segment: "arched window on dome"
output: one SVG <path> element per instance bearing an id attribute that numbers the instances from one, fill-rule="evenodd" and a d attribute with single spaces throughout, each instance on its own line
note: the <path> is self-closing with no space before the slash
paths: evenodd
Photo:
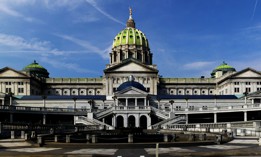
<path id="1" fill-rule="evenodd" d="M 142 61 L 142 56 L 141 52 L 138 51 L 137 54 L 137 60 Z"/>

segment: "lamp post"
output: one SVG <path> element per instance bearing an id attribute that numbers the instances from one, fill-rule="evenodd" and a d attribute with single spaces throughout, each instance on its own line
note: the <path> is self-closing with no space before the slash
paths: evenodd
<path id="1" fill-rule="evenodd" d="M 10 98 L 10 104 L 8 105 L 12 106 L 12 98 L 14 94 L 11 92 L 8 93 L 8 94 Z"/>
<path id="2" fill-rule="evenodd" d="M 75 97 L 72 98 L 74 102 L 74 112 L 76 112 L 76 102 L 77 98 Z"/>
<path id="3" fill-rule="evenodd" d="M 89 100 L 88 102 L 90 105 L 90 112 L 92 112 L 93 104 L 94 100 L 93 102 L 93 99 Z"/>
<path id="4" fill-rule="evenodd" d="M 158 109 L 160 109 L 160 100 L 162 99 L 158 98 L 157 97 L 158 103 Z"/>
<path id="5" fill-rule="evenodd" d="M 45 101 L 47 97 L 46 95 L 42 95 L 43 103 L 43 107 L 44 111 L 46 107 L 46 101 Z"/>
<path id="6" fill-rule="evenodd" d="M 174 108 L 173 103 L 174 105 L 174 100 L 170 100 L 169 102 L 171 105 L 171 111 L 174 112 Z"/>
<path id="7" fill-rule="evenodd" d="M 243 93 L 245 97 L 245 106 L 247 103 L 247 98 L 248 92 L 247 91 Z"/>
<path id="8" fill-rule="evenodd" d="M 187 109 L 189 108 L 188 103 L 188 97 L 185 97 Z"/>

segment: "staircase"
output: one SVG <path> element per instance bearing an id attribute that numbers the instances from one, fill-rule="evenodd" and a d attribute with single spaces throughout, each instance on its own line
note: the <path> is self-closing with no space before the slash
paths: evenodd
<path id="1" fill-rule="evenodd" d="M 152 110 L 153 113 L 158 117 L 165 120 L 169 119 L 169 113 L 166 112 L 158 109 L 152 106 L 150 106 Z"/>
<path id="2" fill-rule="evenodd" d="M 186 121 L 186 117 L 182 115 L 183 116 L 179 116 L 167 119 L 164 120 L 151 126 L 152 129 L 160 129 L 165 126 L 170 124 L 174 124 L 185 123 Z"/>
<path id="3" fill-rule="evenodd" d="M 96 119 L 100 119 L 105 117 L 113 113 L 114 107 L 110 107 L 112 108 L 105 109 L 101 111 L 94 113 Z"/>
<path id="4" fill-rule="evenodd" d="M 96 119 L 91 119 L 84 116 L 77 116 L 75 120 L 75 124 L 79 124 L 90 125 L 96 125 L 101 126 L 98 128 L 102 129 L 111 130 L 116 129 L 112 126 L 107 124 Z"/>

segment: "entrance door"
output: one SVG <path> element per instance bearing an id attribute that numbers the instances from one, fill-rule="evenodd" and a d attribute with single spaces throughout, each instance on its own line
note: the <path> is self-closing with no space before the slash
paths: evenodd
<path id="1" fill-rule="evenodd" d="M 128 117 L 128 127 L 130 128 L 134 128 L 135 126 L 135 117 L 131 115 L 131 116 Z"/>

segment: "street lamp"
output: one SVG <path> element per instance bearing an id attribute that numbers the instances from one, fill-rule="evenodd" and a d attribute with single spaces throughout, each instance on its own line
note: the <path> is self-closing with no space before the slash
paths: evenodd
<path id="1" fill-rule="evenodd" d="M 10 98 L 10 104 L 8 105 L 12 106 L 12 98 L 14 94 L 15 93 L 9 92 L 8 94 Z"/>
<path id="2" fill-rule="evenodd" d="M 175 100 L 170 100 L 169 103 L 171 104 L 172 110 L 171 110 L 173 113 L 174 109 L 174 105 L 173 107 L 174 101 Z"/>
<path id="3" fill-rule="evenodd" d="M 243 93 L 245 97 L 245 104 L 247 104 L 247 98 L 248 92 L 247 91 Z"/>
<path id="4" fill-rule="evenodd" d="M 72 98 L 74 102 L 74 112 L 76 112 L 76 102 L 77 98 L 75 97 Z"/>
<path id="5" fill-rule="evenodd" d="M 188 105 L 188 97 L 185 97 L 187 109 L 189 108 Z"/>
<path id="6" fill-rule="evenodd" d="M 89 100 L 88 102 L 90 105 L 90 112 L 92 112 L 93 104 L 94 100 L 90 99 L 92 100 Z"/>
<path id="7" fill-rule="evenodd" d="M 44 111 L 46 107 L 46 102 L 45 101 L 47 97 L 46 95 L 42 95 L 43 103 Z"/>

